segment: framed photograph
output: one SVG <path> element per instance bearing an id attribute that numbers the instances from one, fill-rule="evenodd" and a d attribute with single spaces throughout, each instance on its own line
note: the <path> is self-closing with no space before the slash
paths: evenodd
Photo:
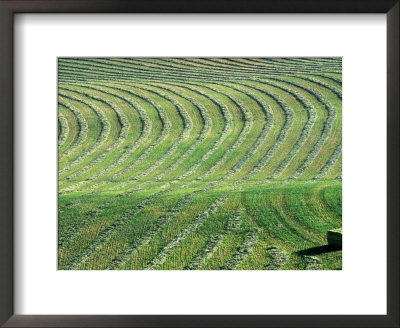
<path id="1" fill-rule="evenodd" d="M 113 1 L 16 1 L 0 1 L 1 86 L 1 155 L 0 322 L 4 327 L 68 327 L 215 326 L 315 327 L 350 326 L 398 327 L 399 198 L 399 1 L 332 1 L 204 2 L 200 3 Z"/>

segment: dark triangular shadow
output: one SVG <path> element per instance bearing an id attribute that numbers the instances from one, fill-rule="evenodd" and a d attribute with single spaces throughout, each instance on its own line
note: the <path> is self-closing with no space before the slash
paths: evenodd
<path id="1" fill-rule="evenodd" d="M 325 246 L 320 246 L 302 250 L 297 252 L 295 252 L 295 254 L 300 255 L 308 255 L 312 256 L 315 255 L 319 255 L 325 253 L 337 251 L 341 249 L 340 247 L 336 247 L 331 245 L 323 245 Z"/>

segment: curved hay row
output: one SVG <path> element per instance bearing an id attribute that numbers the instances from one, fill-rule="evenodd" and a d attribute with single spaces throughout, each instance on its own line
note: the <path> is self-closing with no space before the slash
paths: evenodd
<path id="1" fill-rule="evenodd" d="M 69 155 L 80 145 L 84 142 L 87 136 L 88 130 L 88 125 L 86 120 L 80 111 L 77 109 L 71 104 L 67 104 L 63 99 L 59 97 L 58 102 L 61 105 L 73 112 L 77 120 L 78 126 L 79 128 L 77 137 L 72 144 L 64 153 L 60 154 L 60 156 L 59 160 Z"/>
<path id="2" fill-rule="evenodd" d="M 151 91 L 155 93 L 161 97 L 169 101 L 174 105 L 178 112 L 183 124 L 183 129 L 178 138 L 174 141 L 163 155 L 156 161 L 138 174 L 122 183 L 118 185 L 118 188 L 123 187 L 146 176 L 157 168 L 177 150 L 179 146 L 183 143 L 188 139 L 193 128 L 193 123 L 188 113 L 185 108 L 181 105 L 179 101 L 168 95 L 158 89 L 155 89 L 148 86 L 141 85 L 136 87 L 144 90 Z"/>
<path id="3" fill-rule="evenodd" d="M 307 79 L 305 84 L 302 83 L 303 81 L 302 77 L 296 77 L 296 82 L 292 79 L 289 80 L 281 78 L 270 78 L 276 81 L 285 82 L 290 86 L 297 88 L 305 92 L 312 97 L 313 101 L 316 101 L 317 109 L 318 109 L 322 106 L 318 125 L 324 124 L 321 127 L 321 131 L 313 129 L 313 131 L 308 139 L 301 152 L 298 152 L 296 163 L 300 161 L 304 165 L 303 169 L 308 173 L 313 172 L 317 169 L 319 171 L 322 167 L 321 160 L 329 155 L 324 153 L 332 147 L 332 142 L 337 139 L 339 131 L 338 125 L 341 121 L 337 119 L 338 115 L 334 106 L 326 104 L 327 97 L 333 97 L 325 92 L 330 91 L 336 96 L 335 89 L 317 84 L 315 87 L 313 83 L 310 86 Z M 283 180 L 291 177 L 295 172 L 291 170 L 296 167 L 292 165 L 292 169 L 285 173 Z M 311 156 L 319 148 L 319 152 L 314 154 L 322 154 L 319 156 L 314 156 L 314 162 Z M 301 169 L 301 165 L 297 164 L 297 170 Z M 308 154 L 308 157 L 304 157 L 304 154 Z M 317 135 L 321 136 L 317 139 Z M 319 86 L 321 90 L 318 90 Z"/>
<path id="4" fill-rule="evenodd" d="M 293 118 L 294 114 L 292 110 L 280 96 L 276 94 L 270 92 L 263 88 L 261 88 L 252 84 L 242 83 L 242 85 L 246 86 L 251 87 L 265 94 L 270 97 L 279 104 L 279 105 L 283 110 L 285 114 L 285 121 L 284 125 L 280 131 L 279 135 L 277 139 L 273 145 L 268 150 L 258 163 L 253 167 L 253 169 L 242 178 L 234 183 L 234 185 L 238 185 L 250 179 L 264 168 L 284 141 L 289 130 L 293 122 Z"/>
<path id="5" fill-rule="evenodd" d="M 233 131 L 233 122 L 232 115 L 226 104 L 222 102 L 213 96 L 205 92 L 198 88 L 194 88 L 193 86 L 187 86 L 185 87 L 196 92 L 206 97 L 220 109 L 224 118 L 225 124 L 222 133 L 219 138 L 215 141 L 210 149 L 204 154 L 201 157 L 198 161 L 177 178 L 164 184 L 161 188 L 167 188 L 174 184 L 175 184 L 191 175 L 195 173 L 198 168 L 217 151 L 227 138 Z"/>
<path id="6" fill-rule="evenodd" d="M 148 116 L 146 112 L 137 102 L 122 95 L 110 92 L 109 89 L 113 90 L 115 88 L 96 86 L 97 87 L 89 86 L 84 87 L 94 90 L 100 91 L 107 95 L 113 96 L 125 102 L 130 106 L 135 109 L 139 116 L 140 124 L 141 127 L 139 137 L 129 141 L 127 149 L 119 156 L 117 160 L 103 169 L 99 172 L 82 181 L 80 181 L 72 186 L 70 186 L 69 190 L 76 190 L 84 185 L 89 183 L 93 180 L 97 179 L 105 175 L 109 172 L 118 167 L 146 140 L 150 133 L 152 127 L 152 123 Z M 92 190 L 96 188 L 105 183 L 105 181 L 89 186 Z"/>
<path id="7" fill-rule="evenodd" d="M 213 174 L 220 166 L 226 162 L 228 158 L 235 150 L 239 148 L 244 141 L 252 127 L 253 123 L 253 116 L 250 110 L 245 106 L 243 104 L 239 99 L 232 95 L 228 93 L 224 92 L 219 89 L 209 85 L 207 88 L 214 91 L 224 95 L 230 99 L 240 110 L 243 117 L 244 125 L 239 135 L 235 140 L 235 141 L 217 162 L 215 162 L 209 170 L 195 180 L 193 180 L 189 183 L 184 186 L 184 188 L 189 186 L 196 181 L 202 180 Z M 227 175 L 224 176 L 227 178 Z"/>
<path id="8" fill-rule="evenodd" d="M 110 124 L 102 110 L 95 105 L 85 100 L 75 96 L 73 94 L 64 92 L 63 90 L 74 91 L 70 89 L 65 89 L 59 86 L 59 95 L 63 96 L 63 98 L 67 99 L 71 99 L 78 102 L 84 104 L 93 110 L 96 114 L 101 126 L 100 134 L 96 141 L 90 148 L 80 155 L 73 161 L 59 170 L 59 174 L 61 177 L 63 173 L 71 169 L 78 164 L 97 149 L 105 142 L 106 142 L 109 136 L 110 130 Z M 68 178 L 72 178 L 70 174 Z"/>
<path id="9" fill-rule="evenodd" d="M 307 157 L 300 167 L 296 171 L 287 181 L 293 180 L 299 177 L 308 167 L 315 158 L 321 149 L 324 144 L 326 140 L 329 136 L 331 131 L 332 125 L 337 115 L 336 109 L 334 107 L 330 102 L 323 97 L 321 93 L 317 91 L 299 84 L 299 83 L 291 81 L 289 82 L 283 79 L 273 78 L 279 81 L 285 81 L 288 83 L 303 89 L 307 91 L 315 97 L 319 102 L 323 104 L 326 109 L 328 113 L 327 119 L 324 123 L 323 130 L 320 137 L 317 142 L 309 153 Z"/>
<path id="10" fill-rule="evenodd" d="M 212 155 L 210 154 L 216 150 L 212 148 L 217 148 L 216 146 L 220 145 L 224 140 L 225 139 L 224 132 L 220 137 L 220 138 L 213 146 L 208 153 L 203 156 L 208 156 Z M 231 121 L 230 114 L 226 107 L 223 111 L 220 107 L 221 112 L 225 115 L 225 120 L 228 116 L 228 120 Z M 230 131 L 230 126 L 225 125 L 224 130 L 226 136 Z M 196 162 L 197 163 L 190 168 L 192 169 L 197 168 L 202 163 Z M 125 194 L 129 194 L 136 190 L 134 189 L 123 193 Z M 183 178 L 181 175 L 178 179 L 173 180 L 173 182 L 177 182 Z M 206 97 L 210 100 L 215 104 L 216 104 L 213 99 L 207 96 Z M 205 94 L 197 90 L 197 93 L 204 95 Z M 168 186 L 164 185 L 160 188 L 164 188 Z"/>
<path id="11" fill-rule="evenodd" d="M 205 106 L 194 98 L 186 95 L 176 89 L 171 89 L 171 85 L 169 90 L 164 84 L 163 88 L 187 100 L 192 103 L 197 110 L 198 110 L 202 120 L 202 128 L 200 133 L 195 142 L 188 149 L 179 159 L 169 166 L 159 175 L 154 179 L 157 181 L 161 180 L 165 175 L 167 175 L 173 171 L 180 165 L 190 156 L 192 155 L 195 150 L 199 147 L 201 143 L 208 138 L 212 129 L 212 121 L 208 111 Z"/>
<path id="12" fill-rule="evenodd" d="M 113 175 L 113 179 L 117 179 L 122 177 L 126 174 L 129 173 L 147 159 L 157 146 L 167 139 L 169 135 L 172 124 L 170 121 L 166 112 L 158 103 L 151 99 L 146 97 L 146 99 L 157 111 L 159 115 L 160 119 L 162 123 L 162 127 L 160 135 L 149 145 L 143 153 L 137 158 L 127 167 L 122 170 L 118 173 Z M 109 190 L 116 190 L 121 188 L 127 185 L 133 181 L 129 181 L 122 182 L 118 184 L 113 187 L 109 188 Z M 132 90 L 128 91 L 133 93 Z"/>
<path id="13" fill-rule="evenodd" d="M 195 150 L 210 137 L 210 135 L 212 128 L 211 119 L 207 109 L 206 109 L 204 105 L 199 102 L 195 99 L 186 95 L 179 91 L 175 89 L 168 89 L 164 83 L 162 88 L 175 94 L 187 100 L 192 103 L 194 107 L 198 109 L 201 119 L 202 123 L 202 128 L 199 135 L 196 140 L 185 152 L 179 159 L 175 161 L 159 174 L 154 177 L 154 181 L 161 181 L 161 179 L 175 170 L 187 159 L 192 155 Z M 129 189 L 129 193 L 135 190 L 139 190 L 153 182 L 152 180 L 148 180 L 134 187 L 134 189 Z M 158 85 L 159 89 L 161 87 Z"/>
<path id="14" fill-rule="evenodd" d="M 167 132 L 163 124 L 170 125 L 169 121 L 165 122 L 160 119 L 161 125 L 160 134 L 156 136 L 153 132 L 154 140 L 150 138 L 152 129 L 155 125 L 148 116 L 144 109 L 143 111 L 140 105 L 131 96 L 137 97 L 153 106 L 149 99 L 138 94 L 131 90 L 114 87 L 118 92 L 118 93 L 102 90 L 106 94 L 114 96 L 123 101 L 132 107 L 137 108 L 145 122 L 142 126 L 142 130 L 141 131 L 142 135 L 137 142 L 129 145 L 128 151 L 123 152 L 117 161 L 117 163 L 122 163 L 134 152 L 140 148 L 141 156 L 146 152 L 147 147 L 158 140 L 163 138 L 162 132 L 164 127 L 164 136 Z M 113 174 L 110 179 L 113 180 L 124 173 L 120 173 L 124 170 L 129 170 L 129 166 L 133 166 L 131 162 L 128 163 L 128 168 L 121 169 L 120 167 L 113 162 L 105 170 L 104 175 L 114 168 L 120 169 L 118 173 Z M 90 187 L 93 190 L 100 187 L 108 182 L 106 179 L 98 182 Z M 155 108 L 155 112 L 156 112 L 159 120 L 160 114 L 157 110 L 159 108 Z M 121 91 L 129 95 L 129 98 L 121 94 Z M 160 115 L 165 119 L 164 112 Z"/>
<path id="15" fill-rule="evenodd" d="M 287 167 L 289 163 L 294 157 L 301 149 L 304 144 L 307 140 L 317 118 L 317 111 L 311 103 L 303 96 L 295 90 L 285 87 L 284 85 L 271 83 L 270 85 L 280 89 L 292 95 L 307 111 L 308 115 L 307 121 L 302 130 L 296 142 L 293 146 L 290 151 L 284 159 L 275 170 L 266 180 L 272 180 L 280 176 Z"/>
<path id="16" fill-rule="evenodd" d="M 266 121 L 263 127 L 261 132 L 255 141 L 245 154 L 245 155 L 241 157 L 239 161 L 224 175 L 223 179 L 218 180 L 218 182 L 229 179 L 237 173 L 251 158 L 261 147 L 266 140 L 272 127 L 274 123 L 274 117 L 273 112 L 270 106 L 261 98 L 254 94 L 250 93 L 244 88 L 235 84 L 226 84 L 231 88 L 242 92 L 255 101 L 262 109 L 265 116 Z"/>
<path id="17" fill-rule="evenodd" d="M 92 168 L 100 162 L 109 154 L 126 142 L 131 128 L 131 125 L 125 113 L 117 105 L 101 96 L 105 93 L 100 93 L 100 95 L 95 94 L 80 90 L 81 91 L 75 91 L 89 98 L 98 101 L 110 107 L 117 117 L 120 128 L 119 133 L 116 139 L 112 143 L 109 147 L 108 147 L 92 161 L 78 171 L 71 175 L 70 178 L 75 177 L 81 175 L 87 171 Z M 69 91 L 73 91 L 73 89 Z"/>
<path id="18" fill-rule="evenodd" d="M 58 119 L 60 130 L 58 136 L 58 147 L 61 147 L 65 142 L 68 136 L 69 132 L 69 128 L 67 119 L 64 116 L 61 112 L 59 112 Z"/>
<path id="19" fill-rule="evenodd" d="M 136 91 L 118 86 L 112 85 L 112 87 L 107 87 L 107 90 L 97 86 L 97 89 L 101 89 L 105 93 L 117 97 L 131 106 L 137 109 L 144 123 L 143 123 L 140 137 L 135 142 L 130 144 L 128 149 L 122 153 L 120 157 L 110 165 L 106 167 L 101 176 L 110 172 L 114 169 L 118 168 L 119 172 L 113 172 L 110 178 L 112 181 L 117 179 L 127 173 L 131 171 L 133 167 L 137 165 L 139 159 L 144 160 L 159 143 L 168 136 L 171 124 L 165 111 L 154 101 L 147 96 Z M 160 132 L 155 139 L 151 141 L 151 137 L 152 128 L 155 124 L 151 120 L 144 109 L 140 105 L 139 103 L 132 98 L 132 96 L 137 97 L 149 104 L 154 108 L 161 123 L 161 128 Z M 124 167 L 118 166 L 126 161 L 140 146 L 142 149 L 139 157 L 133 158 L 133 162 L 127 162 L 127 166 Z M 90 186 L 91 189 L 97 189 L 107 183 L 107 179 L 96 183 Z M 109 190 L 116 190 L 122 185 L 116 184 Z M 129 98 L 122 94 L 121 92 L 129 94 Z M 146 148 L 143 148 L 148 140 L 150 140 Z M 93 179 L 97 178 L 95 175 Z M 110 88 L 113 91 L 109 91 Z"/>
<path id="20" fill-rule="evenodd" d="M 298 78 L 302 80 L 304 80 L 312 82 L 320 86 L 330 90 L 339 98 L 342 99 L 342 90 L 338 88 L 331 84 L 325 82 L 315 77 L 305 76 L 299 76 Z"/>
<path id="21" fill-rule="evenodd" d="M 58 158 L 60 159 L 62 154 L 71 147 L 78 137 L 79 131 L 79 127 L 78 120 L 75 114 L 70 110 L 59 103 L 58 104 L 58 111 L 59 115 L 61 115 L 65 118 L 67 126 L 65 129 L 67 129 L 68 133 L 65 140 L 58 148 Z"/>
<path id="22" fill-rule="evenodd" d="M 324 166 L 320 171 L 313 179 L 314 180 L 318 180 L 322 178 L 327 175 L 331 168 L 336 164 L 340 157 L 342 153 L 342 144 L 340 141 L 340 143 L 336 148 Z"/>

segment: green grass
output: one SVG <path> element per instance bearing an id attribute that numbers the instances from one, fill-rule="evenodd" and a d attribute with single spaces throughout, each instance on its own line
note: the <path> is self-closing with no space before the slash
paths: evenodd
<path id="1" fill-rule="evenodd" d="M 342 250 L 324 249 L 327 231 L 342 226 L 342 157 L 341 152 L 342 122 L 341 59 L 337 58 L 59 58 L 59 204 L 58 233 L 59 237 L 58 268 L 62 270 L 137 270 L 146 269 L 169 270 L 293 270 L 314 269 L 331 270 L 342 269 Z"/>

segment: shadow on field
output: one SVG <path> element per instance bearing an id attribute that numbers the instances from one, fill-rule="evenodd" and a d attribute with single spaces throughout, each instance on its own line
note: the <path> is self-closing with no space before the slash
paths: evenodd
<path id="1" fill-rule="evenodd" d="M 300 255 L 312 255 L 310 256 L 316 255 L 320 255 L 320 254 L 332 252 L 340 250 L 341 248 L 329 245 L 323 245 L 325 246 L 320 246 L 306 249 L 296 252 L 295 253 L 295 254 Z"/>

